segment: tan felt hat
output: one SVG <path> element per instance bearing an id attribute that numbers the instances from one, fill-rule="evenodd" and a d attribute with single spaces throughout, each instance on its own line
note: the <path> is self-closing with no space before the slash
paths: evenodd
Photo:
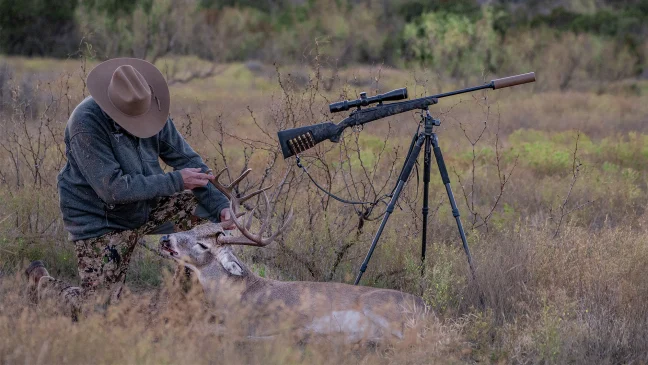
<path id="1" fill-rule="evenodd" d="M 96 66 L 89 74 L 87 78 L 87 84 L 90 94 L 100 107 L 117 123 L 128 132 L 137 137 L 144 138 L 152 137 L 161 131 L 167 121 L 170 105 L 170 95 L 168 86 L 162 73 L 152 64 L 144 60 L 132 58 L 115 58 L 104 62 Z"/>

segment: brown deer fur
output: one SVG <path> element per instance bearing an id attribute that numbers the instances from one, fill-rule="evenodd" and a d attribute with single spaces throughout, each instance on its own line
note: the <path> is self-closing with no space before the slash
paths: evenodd
<path id="1" fill-rule="evenodd" d="M 218 243 L 217 237 L 225 234 L 219 224 L 209 223 L 191 230 L 162 237 L 161 244 L 163 252 L 180 263 L 190 268 L 196 273 L 208 299 L 219 307 L 219 298 L 233 298 L 257 317 L 265 320 L 252 322 L 247 335 L 255 337 L 271 336 L 288 329 L 304 335 L 340 335 L 347 343 L 366 340 L 373 341 L 391 338 L 403 339 L 409 330 L 416 331 L 415 327 L 425 310 L 425 305 L 421 298 L 400 291 L 328 282 L 283 282 L 260 277 L 247 268 L 234 254 L 230 245 Z"/>

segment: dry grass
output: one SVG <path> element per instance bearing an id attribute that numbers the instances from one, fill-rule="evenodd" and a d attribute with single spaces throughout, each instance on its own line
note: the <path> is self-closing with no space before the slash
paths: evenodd
<path id="1" fill-rule="evenodd" d="M 646 220 L 648 156 L 645 117 L 648 113 L 642 82 L 631 80 L 609 86 L 610 93 L 587 91 L 533 93 L 527 87 L 444 99 L 432 112 L 442 120 L 439 136 L 477 267 L 477 282 L 471 281 L 442 184 L 435 170 L 432 176 L 430 239 L 424 277 L 419 276 L 421 186 L 411 180 L 362 281 L 367 285 L 394 288 L 423 296 L 442 321 L 417 344 L 406 347 L 355 348 L 325 343 L 298 345 L 285 338 L 272 343 L 250 344 L 237 335 L 205 334 L 211 317 L 199 299 L 167 298 L 170 287 L 161 278 L 171 264 L 143 250 L 137 253 L 127 282 L 135 294 L 119 306 L 75 324 L 44 309 L 26 306 L 19 272 L 28 259 L 45 259 L 53 275 L 76 281 L 74 256 L 58 216 L 55 177 L 61 163 L 62 132 L 69 112 L 84 94 L 78 62 L 8 60 L 18 84 L 11 99 L 3 97 L 1 150 L 0 233 L 0 335 L 1 362 L 203 363 L 207 362 L 254 363 L 426 363 L 443 362 L 568 363 L 639 363 L 648 362 L 646 286 L 648 255 Z M 228 165 L 236 172 L 246 164 L 254 169 L 253 180 L 288 184 L 275 190 L 278 219 L 292 207 L 298 215 L 291 232 L 266 249 L 241 249 L 239 255 L 258 275 L 284 280 L 353 281 L 378 222 L 366 219 L 352 208 L 327 199 L 292 164 L 277 157 L 276 129 L 340 119 L 327 113 L 327 102 L 356 96 L 359 90 L 384 91 L 407 85 L 411 96 L 450 90 L 457 85 L 439 83 L 431 74 L 367 67 L 339 71 L 330 92 L 317 85 L 333 74 L 304 67 L 278 68 L 231 64 L 213 78 L 172 86 L 174 118 L 189 142 L 216 168 Z M 303 158 L 317 179 L 344 197 L 372 199 L 389 191 L 417 122 L 414 114 L 406 114 L 366 126 L 362 134 L 347 132 L 341 145 L 322 144 Z M 38 175 L 34 178 L 33 159 L 24 146 L 45 144 L 33 138 L 39 134 L 50 146 L 37 154 Z M 41 80 L 26 99 L 20 90 L 28 74 L 32 83 Z M 246 313 L 231 313 L 233 327 L 243 324 Z M 484 292 L 485 308 L 479 306 L 479 290 Z"/>
<path id="2" fill-rule="evenodd" d="M 256 314 L 244 308 L 231 307 L 225 312 L 218 307 L 209 309 L 197 291 L 186 294 L 168 281 L 160 289 L 139 294 L 128 294 L 120 304 L 91 312 L 77 323 L 64 316 L 58 315 L 48 305 L 31 306 L 21 293 L 26 284 L 22 277 L 4 279 L 0 284 L 1 301 L 0 334 L 4 340 L 0 346 L 0 358 L 4 364 L 25 363 L 44 364 L 48 363 L 143 364 L 177 363 L 200 364 L 224 363 L 243 364 L 330 364 L 346 362 L 389 364 L 398 363 L 439 363 L 458 362 L 462 349 L 466 352 L 469 346 L 462 343 L 454 330 L 431 320 L 415 343 L 373 346 L 369 345 L 345 345 L 332 339 L 312 339 L 308 342 L 301 342 L 289 333 L 270 339 L 249 340 L 243 333 L 250 317 Z M 219 303 L 227 302 L 225 294 Z"/>

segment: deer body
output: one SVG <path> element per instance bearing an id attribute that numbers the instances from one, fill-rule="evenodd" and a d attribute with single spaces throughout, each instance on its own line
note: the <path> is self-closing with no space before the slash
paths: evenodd
<path id="1" fill-rule="evenodd" d="M 225 232 L 220 224 L 208 223 L 187 231 L 162 237 L 160 241 L 162 251 L 181 264 L 190 268 L 196 273 L 207 298 L 220 308 L 226 308 L 229 302 L 248 310 L 254 315 L 247 325 L 247 336 L 262 337 L 272 336 L 287 330 L 306 336 L 317 335 L 341 335 L 346 342 L 355 342 L 365 340 L 373 341 L 391 338 L 404 339 L 407 333 L 417 332 L 414 328 L 425 313 L 425 305 L 421 298 L 400 291 L 350 285 L 341 283 L 307 282 L 302 281 L 288 282 L 272 280 L 260 277 L 247 268 L 234 254 L 231 245 L 265 246 L 273 241 L 277 234 L 265 239 L 248 231 L 250 224 L 242 224 L 237 218 L 243 215 L 235 212 L 240 200 L 231 194 L 232 185 L 225 186 L 214 184 L 230 198 L 234 222 L 244 237 L 234 237 Z M 268 221 L 263 221 L 261 232 L 266 230 Z M 240 199 L 245 200 L 259 191 Z M 245 174 L 233 183 L 238 183 Z"/>
<path id="2" fill-rule="evenodd" d="M 377 339 L 387 336 L 403 339 L 406 327 L 414 323 L 425 307 L 421 299 L 412 295 L 393 290 L 372 288 L 338 283 L 310 282 L 299 281 L 293 282 L 283 282 L 259 277 L 243 266 L 242 276 L 219 272 L 228 276 L 220 288 L 212 287 L 215 280 L 219 280 L 218 275 L 214 276 L 213 270 L 223 270 L 218 267 L 200 274 L 200 281 L 210 297 L 217 297 L 219 292 L 239 287 L 241 302 L 251 306 L 262 306 L 270 302 L 271 311 L 279 320 L 286 319 L 293 327 L 306 334 L 324 335 L 337 334 L 344 335 L 349 342 L 364 339 Z M 268 334 L 256 333 L 262 336 Z"/>

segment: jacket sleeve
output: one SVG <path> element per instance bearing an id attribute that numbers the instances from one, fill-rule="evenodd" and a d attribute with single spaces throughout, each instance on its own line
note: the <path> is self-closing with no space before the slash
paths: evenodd
<path id="1" fill-rule="evenodd" d="M 203 173 L 209 169 L 205 164 L 202 159 L 189 145 L 177 130 L 172 120 L 170 118 L 166 124 L 160 135 L 160 157 L 163 161 L 176 170 L 187 168 L 200 168 Z M 192 190 L 198 201 L 199 207 L 196 214 L 215 222 L 220 222 L 220 212 L 224 209 L 229 207 L 229 202 L 225 196 L 212 185 L 208 184 L 206 187 L 196 188 Z M 206 214 L 200 214 L 201 209 Z"/>
<path id="2" fill-rule="evenodd" d="M 183 181 L 179 172 L 174 172 L 149 176 L 124 174 L 118 162 L 115 158 L 110 142 L 90 132 L 78 132 L 70 140 L 70 151 L 83 176 L 100 198 L 107 204 L 122 204 L 151 199 L 162 196 L 168 196 L 183 190 Z"/>

